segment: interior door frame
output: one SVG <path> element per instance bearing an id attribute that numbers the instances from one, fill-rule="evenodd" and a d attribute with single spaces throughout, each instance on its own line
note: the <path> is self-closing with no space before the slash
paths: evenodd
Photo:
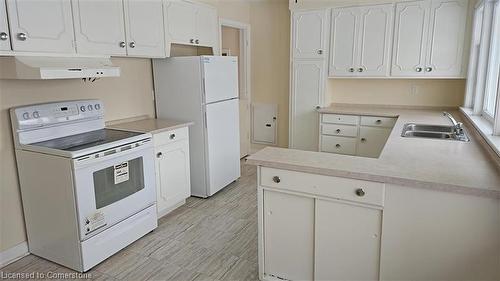
<path id="1" fill-rule="evenodd" d="M 244 80 L 244 88 L 243 88 L 244 95 L 248 101 L 248 108 L 247 108 L 249 124 L 247 124 L 250 131 L 247 139 L 249 146 L 247 154 L 250 154 L 251 148 L 251 135 L 253 134 L 251 128 L 251 105 L 252 101 L 251 88 L 251 28 L 250 24 L 245 23 L 223 18 L 219 18 L 219 50 L 222 50 L 222 26 L 235 28 L 240 31 L 240 53 L 242 57 L 241 63 L 239 65 L 240 79 Z M 240 92 L 242 89 L 239 88 Z"/>

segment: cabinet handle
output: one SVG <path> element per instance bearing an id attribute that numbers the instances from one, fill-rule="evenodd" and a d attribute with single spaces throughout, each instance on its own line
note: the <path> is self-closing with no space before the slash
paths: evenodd
<path id="1" fill-rule="evenodd" d="M 5 41 L 8 39 L 8 34 L 5 32 L 1 32 L 0 35 L 0 40 Z"/>
<path id="2" fill-rule="evenodd" d="M 194 39 L 190 39 L 190 43 L 194 43 Z"/>
<path id="3" fill-rule="evenodd" d="M 340 144 L 336 144 L 335 146 L 336 148 L 340 148 L 342 146 Z"/>
<path id="4" fill-rule="evenodd" d="M 364 195 L 366 194 L 363 188 L 358 188 L 357 190 L 356 188 L 355 194 L 360 197 L 366 196 Z"/>
<path id="5" fill-rule="evenodd" d="M 315 108 L 317 110 L 321 109 L 321 106 L 317 105 L 313 108 Z"/>
<path id="6" fill-rule="evenodd" d="M 18 33 L 17 36 L 18 40 L 23 41 L 25 41 L 27 39 L 27 35 L 24 33 Z"/>
<path id="7" fill-rule="evenodd" d="M 366 138 L 361 138 L 361 142 L 366 142 Z"/>
<path id="8" fill-rule="evenodd" d="M 199 44 L 199 39 L 196 39 L 195 42 L 197 44 Z"/>
<path id="9" fill-rule="evenodd" d="M 275 176 L 274 175 L 273 180 L 275 183 L 280 183 L 281 180 L 279 176 Z"/>
<path id="10" fill-rule="evenodd" d="M 422 72 L 423 68 L 422 70 L 422 67 L 416 67 L 415 70 L 417 72 Z"/>
<path id="11" fill-rule="evenodd" d="M 347 70 L 352 73 L 356 70 L 355 69 L 351 67 L 352 68 L 350 68 Z"/>
<path id="12" fill-rule="evenodd" d="M 156 155 L 157 158 L 161 158 L 162 156 L 162 152 L 158 152 Z"/>
<path id="13" fill-rule="evenodd" d="M 341 129 L 337 129 L 336 132 L 338 135 L 341 131 Z"/>
<path id="14" fill-rule="evenodd" d="M 430 72 L 434 69 L 432 67 L 428 67 L 424 70 L 426 70 L 426 72 Z"/>
<path id="15" fill-rule="evenodd" d="M 170 137 L 169 135 L 170 140 L 171 140 L 175 139 L 176 135 L 174 134 L 170 134 Z"/>
<path id="16" fill-rule="evenodd" d="M 383 122 L 380 120 L 381 119 L 375 121 L 376 124 L 380 124 Z"/>
<path id="17" fill-rule="evenodd" d="M 136 45 L 135 42 L 130 42 L 129 44 L 130 48 L 135 48 Z"/>
<path id="18" fill-rule="evenodd" d="M 323 49 L 322 51 L 321 49 L 316 52 L 320 55 L 324 54 L 323 53 Z"/>
<path id="19" fill-rule="evenodd" d="M 363 72 L 364 70 L 364 68 L 358 68 L 358 72 Z"/>
<path id="20" fill-rule="evenodd" d="M 126 47 L 126 43 L 123 41 L 122 40 L 119 44 L 119 47 L 124 48 Z"/>

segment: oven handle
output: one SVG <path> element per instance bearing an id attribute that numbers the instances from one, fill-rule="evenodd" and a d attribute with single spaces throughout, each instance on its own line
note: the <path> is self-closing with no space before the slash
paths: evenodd
<path id="1" fill-rule="evenodd" d="M 75 168 L 80 168 L 88 165 L 111 160 L 112 159 L 125 156 L 129 154 L 135 153 L 139 151 L 146 150 L 152 148 L 153 144 L 151 139 L 146 139 L 140 141 L 112 148 L 102 151 L 80 157 L 73 160 L 73 164 Z"/>

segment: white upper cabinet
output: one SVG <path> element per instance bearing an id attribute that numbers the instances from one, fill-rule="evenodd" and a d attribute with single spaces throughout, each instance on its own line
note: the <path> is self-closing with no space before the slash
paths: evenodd
<path id="1" fill-rule="evenodd" d="M 468 5 L 466 0 L 434 0 L 431 5 L 428 45 L 425 71 L 434 76 L 444 76 L 442 77 L 452 76 L 456 77 L 465 75 L 463 64 L 464 37 L 466 26 L 466 21 Z"/>
<path id="2" fill-rule="evenodd" d="M 165 30 L 165 39 L 167 44 L 183 44 L 199 46 L 214 47 L 217 45 L 218 35 L 218 24 L 217 13 L 215 9 L 204 5 L 186 1 L 180 1 L 168 0 L 164 2 Z"/>
<path id="3" fill-rule="evenodd" d="M 125 36 L 123 4 L 122 0 L 108 0 L 104 1 L 86 0 L 73 0 L 73 12 L 75 20 L 75 35 L 77 46 L 77 52 L 83 54 L 121 55 L 126 55 L 126 41 Z"/>
<path id="4" fill-rule="evenodd" d="M 8 28 L 7 15 L 5 0 L 0 0 L 0 51 L 9 51 L 11 50 L 10 39 L 10 33 Z"/>
<path id="5" fill-rule="evenodd" d="M 75 51 L 73 40 L 74 39 L 71 6 L 70 0 L 47 1 L 7 0 L 7 5 L 8 15 L 12 45 L 14 51 L 42 52 L 63 53 L 74 53 Z M 5 20 L 3 17 L 0 22 Z"/>
<path id="6" fill-rule="evenodd" d="M 354 77 L 358 76 L 369 77 L 381 77 L 388 76 L 392 35 L 393 11 L 393 4 L 383 5 L 364 6 L 349 8 L 340 8 L 332 10 L 332 21 L 330 59 L 329 75 L 333 77 Z"/>
<path id="7" fill-rule="evenodd" d="M 150 0 L 146 1 L 136 0 L 124 0 L 125 25 L 127 44 L 127 54 L 130 56 L 153 57 L 165 57 L 165 47 L 163 21 L 163 11 L 162 0 Z"/>
<path id="8" fill-rule="evenodd" d="M 404 2 L 396 4 L 395 38 L 393 49 L 392 76 L 406 77 L 458 77 L 463 76 L 463 51 L 465 27 L 467 16 L 467 0 L 430 0 L 428 1 Z"/>
<path id="9" fill-rule="evenodd" d="M 326 46 L 327 42 L 326 38 L 327 34 L 327 10 L 320 10 L 318 11 L 313 11 L 297 12 L 293 14 L 292 36 L 293 47 L 292 45 L 293 58 L 326 58 Z"/>

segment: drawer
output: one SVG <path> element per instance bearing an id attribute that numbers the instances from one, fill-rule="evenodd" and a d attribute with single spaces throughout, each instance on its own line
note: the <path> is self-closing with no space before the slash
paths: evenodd
<path id="1" fill-rule="evenodd" d="M 153 134 L 153 139 L 155 147 L 165 145 L 171 143 L 181 140 L 188 139 L 188 127 L 182 127 L 184 128 L 180 128 L 173 130 L 156 133 Z"/>
<path id="2" fill-rule="evenodd" d="M 321 138 L 321 151 L 326 152 L 342 154 L 355 155 L 356 153 L 356 138 L 346 137 L 338 137 L 322 135 Z"/>
<path id="3" fill-rule="evenodd" d="M 358 127 L 356 126 L 349 125 L 329 124 L 322 124 L 321 129 L 321 133 L 324 135 L 328 135 L 345 136 L 354 137 L 358 136 Z"/>
<path id="4" fill-rule="evenodd" d="M 386 117 L 368 116 L 361 116 L 361 125 L 364 126 L 370 126 L 387 127 L 391 128 L 395 125 L 397 118 Z"/>
<path id="5" fill-rule="evenodd" d="M 305 193 L 313 195 L 345 200 L 360 203 L 382 206 L 384 205 L 385 189 L 384 183 L 365 181 L 345 178 L 326 176 L 264 167 L 261 167 L 260 174 L 260 186 Z"/>
<path id="6" fill-rule="evenodd" d="M 343 124 L 354 125 L 358 125 L 359 123 L 359 116 L 353 115 L 349 115 L 329 114 L 322 114 L 322 122 L 325 123 Z"/>

